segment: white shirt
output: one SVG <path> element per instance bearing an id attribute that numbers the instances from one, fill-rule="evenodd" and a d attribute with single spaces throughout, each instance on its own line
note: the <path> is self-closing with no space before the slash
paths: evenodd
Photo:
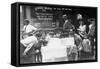
<path id="1" fill-rule="evenodd" d="M 49 41 L 51 37 L 49 34 L 48 35 L 47 33 L 46 40 Z"/>
<path id="2" fill-rule="evenodd" d="M 25 47 L 30 46 L 31 46 L 36 43 L 37 43 L 37 39 L 34 35 L 32 36 L 28 36 L 26 35 L 24 39 L 21 40 L 21 42 Z M 27 33 L 34 31 L 32 30 L 36 30 L 38 29 L 33 26 L 29 24 L 30 25 L 25 25 L 23 29 L 24 32 Z"/>
<path id="3" fill-rule="evenodd" d="M 29 24 L 30 25 L 25 25 L 23 29 L 26 33 L 28 33 L 32 31 L 32 30 L 36 30 L 38 29 L 33 26 Z"/>
<path id="4" fill-rule="evenodd" d="M 79 28 L 81 32 L 85 31 L 86 29 L 86 25 L 81 26 L 80 24 Z"/>
<path id="5" fill-rule="evenodd" d="M 87 34 L 94 35 L 95 29 L 95 25 L 94 24 L 90 24 L 89 27 L 89 33 Z"/>
<path id="6" fill-rule="evenodd" d="M 94 24 L 90 24 L 89 27 L 90 30 L 91 28 L 93 25 Z"/>

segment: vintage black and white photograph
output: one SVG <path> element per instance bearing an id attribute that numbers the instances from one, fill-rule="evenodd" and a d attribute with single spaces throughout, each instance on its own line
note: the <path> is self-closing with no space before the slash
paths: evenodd
<path id="1" fill-rule="evenodd" d="M 67 61 L 65 62 L 74 61 L 79 61 L 92 60 L 96 60 L 96 51 L 97 46 L 96 42 L 97 38 L 96 36 L 97 30 L 96 31 L 97 19 L 97 8 L 87 7 L 74 7 L 70 6 L 66 7 L 60 6 L 50 6 L 30 5 L 32 6 L 26 5 L 20 5 L 20 64 L 39 63 L 59 62 Z"/>

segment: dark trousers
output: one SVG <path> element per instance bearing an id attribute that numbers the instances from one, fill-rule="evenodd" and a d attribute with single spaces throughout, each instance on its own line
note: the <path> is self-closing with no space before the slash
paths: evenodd
<path id="1" fill-rule="evenodd" d="M 90 38 L 89 38 L 91 42 L 92 53 L 91 51 L 92 55 L 94 55 L 95 48 L 94 50 L 95 43 L 94 40 L 94 36 L 90 36 Z"/>
<path id="2" fill-rule="evenodd" d="M 67 47 L 67 51 L 68 55 L 67 53 L 68 59 L 68 61 L 74 61 L 78 60 L 78 52 L 76 47 L 71 48 L 70 46 L 68 49 Z"/>
<path id="3" fill-rule="evenodd" d="M 37 53 L 35 54 L 35 58 L 34 58 L 36 63 L 41 63 L 42 61 L 42 56 L 40 51 L 39 53 Z"/>

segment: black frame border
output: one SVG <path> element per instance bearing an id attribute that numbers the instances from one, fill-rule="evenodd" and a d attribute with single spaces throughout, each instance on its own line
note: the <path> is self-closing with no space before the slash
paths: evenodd
<path id="1" fill-rule="evenodd" d="M 12 4 L 11 5 L 11 65 L 13 65 L 18 67 L 21 66 L 19 67 L 26 66 L 35 66 L 39 65 L 37 66 L 42 65 L 47 65 L 62 64 L 68 64 L 73 63 L 71 64 L 76 63 L 80 63 L 93 62 L 97 62 L 98 60 L 97 56 L 98 52 L 97 54 L 98 50 L 98 37 L 97 39 L 98 35 L 98 7 L 83 6 L 65 5 L 51 4 L 34 3 L 20 2 L 16 2 Z M 96 54 L 95 58 L 97 59 L 93 60 L 89 60 L 75 61 L 68 61 L 54 62 L 39 63 L 34 63 L 24 64 L 20 64 L 20 50 L 19 52 L 20 48 L 20 6 L 42 6 L 57 7 L 67 7 L 72 8 L 70 7 L 77 8 L 95 8 L 97 11 L 97 16 L 96 23 L 97 21 L 96 26 L 96 34 L 95 32 L 96 36 L 96 47 L 97 45 L 96 50 Z"/>

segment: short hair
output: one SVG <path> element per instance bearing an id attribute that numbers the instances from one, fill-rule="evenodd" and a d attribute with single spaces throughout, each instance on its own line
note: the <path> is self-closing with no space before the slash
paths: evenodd
<path id="1" fill-rule="evenodd" d="M 37 33 L 36 36 L 37 37 L 41 37 L 43 35 L 41 33 Z"/>
<path id="2" fill-rule="evenodd" d="M 87 20 L 89 21 L 87 22 L 95 22 L 95 18 L 91 18 Z"/>
<path id="3" fill-rule="evenodd" d="M 24 22 L 29 23 L 31 22 L 27 19 L 25 19 Z"/>
<path id="4" fill-rule="evenodd" d="M 68 18 L 68 15 L 65 14 L 61 17 L 65 18 Z"/>

